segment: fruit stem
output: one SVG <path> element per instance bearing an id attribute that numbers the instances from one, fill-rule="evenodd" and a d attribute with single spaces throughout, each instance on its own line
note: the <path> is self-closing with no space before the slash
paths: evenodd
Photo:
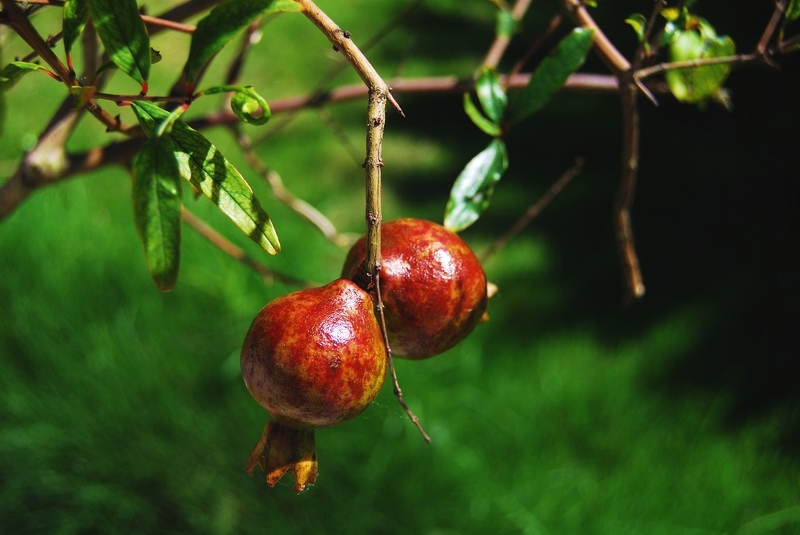
<path id="1" fill-rule="evenodd" d="M 275 420 L 270 420 L 266 426 L 261 437 L 251 452 L 245 465 L 245 471 L 252 476 L 257 465 L 266 473 L 266 481 L 271 488 L 287 473 L 292 472 L 295 477 L 295 484 L 293 490 L 298 493 L 305 491 L 307 487 L 315 483 L 318 470 L 318 463 L 316 458 L 314 429 L 289 426 Z"/>
<path id="2" fill-rule="evenodd" d="M 392 355 L 391 347 L 388 340 L 388 333 L 385 320 L 384 309 L 381 302 L 378 303 L 378 313 L 384 338 L 388 366 L 392 380 L 393 392 L 398 402 L 410 420 L 415 425 L 425 441 L 430 445 L 431 439 L 421 424 L 419 419 L 407 405 L 404 400 L 403 394 L 397 376 Z M 376 292 L 380 297 L 380 280 L 379 273 L 375 280 L 376 288 Z"/>

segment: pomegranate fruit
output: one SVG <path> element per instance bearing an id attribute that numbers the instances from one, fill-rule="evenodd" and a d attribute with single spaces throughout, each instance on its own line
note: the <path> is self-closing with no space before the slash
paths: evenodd
<path id="1" fill-rule="evenodd" d="M 467 336 L 482 319 L 487 305 L 487 281 L 479 260 L 466 243 L 455 233 L 436 223 L 417 219 L 405 218 L 387 222 L 381 226 L 381 253 L 380 286 L 388 337 L 393 355 L 411 359 L 422 359 L 437 355 L 451 348 Z M 342 277 L 356 278 L 364 269 L 366 254 L 366 239 L 362 236 L 348 253 L 343 268 Z"/>
<path id="2" fill-rule="evenodd" d="M 353 282 L 345 279 L 338 279 L 323 287 L 298 291 L 273 300 L 258 313 L 251 325 L 244 341 L 241 354 L 241 369 L 246 386 L 253 398 L 270 413 L 271 418 L 245 465 L 246 471 L 252 476 L 256 465 L 265 472 L 267 482 L 271 487 L 289 471 L 295 474 L 295 491 L 300 492 L 316 482 L 317 464 L 314 440 L 314 428 L 338 424 L 354 417 L 363 411 L 377 395 L 384 381 L 387 364 L 383 337 L 374 313 L 374 305 L 370 296 Z"/>

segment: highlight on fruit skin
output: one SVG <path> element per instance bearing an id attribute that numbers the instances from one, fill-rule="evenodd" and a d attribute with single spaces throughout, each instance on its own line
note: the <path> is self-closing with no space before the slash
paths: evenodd
<path id="1" fill-rule="evenodd" d="M 295 475 L 294 491 L 301 492 L 315 483 L 318 469 L 314 439 L 314 428 L 335 425 L 357 416 L 369 405 L 381 389 L 385 378 L 387 362 L 385 345 L 370 296 L 353 282 L 345 279 L 337 279 L 326 286 L 294 292 L 271 301 L 255 317 L 244 340 L 240 361 L 244 381 L 253 398 L 270 413 L 271 418 L 245 464 L 245 470 L 252 475 L 257 465 L 265 472 L 267 482 L 271 487 L 287 473 Z"/>
<path id="2" fill-rule="evenodd" d="M 484 317 L 488 300 L 486 277 L 478 258 L 465 242 L 455 233 L 436 223 L 418 219 L 404 218 L 383 223 L 381 230 L 381 253 L 380 286 L 389 343 L 394 356 L 412 359 L 425 359 L 442 353 L 453 347 L 467 336 Z M 342 277 L 359 279 L 366 257 L 366 239 L 362 236 L 348 252 L 342 271 Z"/>

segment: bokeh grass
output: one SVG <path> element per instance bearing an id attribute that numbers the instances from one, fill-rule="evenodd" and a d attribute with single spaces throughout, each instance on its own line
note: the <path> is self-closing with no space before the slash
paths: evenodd
<path id="1" fill-rule="evenodd" d="M 786 251 L 776 237 L 754 241 L 744 223 L 757 226 L 753 233 L 782 227 L 757 213 L 728 223 L 727 255 L 714 245 L 715 206 L 707 207 L 707 191 L 761 192 L 764 178 L 738 173 L 756 162 L 739 150 L 739 165 L 716 163 L 691 152 L 692 169 L 668 177 L 672 157 L 655 141 L 644 145 L 643 169 L 653 177 L 643 184 L 637 219 L 648 293 L 641 305 L 620 309 L 616 261 L 607 218 L 615 183 L 616 146 L 597 142 L 599 134 L 612 138 L 617 123 L 605 97 L 556 103 L 554 110 L 510 140 L 511 173 L 498 188 L 497 209 L 464 235 L 480 251 L 499 235 L 580 151 L 590 159 L 586 172 L 554 204 L 538 222 L 485 265 L 500 291 L 490 304 L 491 321 L 446 355 L 423 362 L 397 362 L 398 374 L 407 400 L 434 439 L 428 447 L 400 411 L 388 386 L 360 418 L 317 433 L 321 475 L 315 488 L 297 497 L 285 481 L 272 490 L 241 468 L 268 417 L 247 394 L 238 371 L 238 349 L 252 317 L 269 300 L 295 288 L 268 283 L 185 228 L 181 272 L 175 292 L 158 294 L 147 275 L 131 212 L 126 170 L 113 168 L 38 191 L 0 225 L 0 531 L 9 533 L 428 533 L 633 534 L 797 533 L 800 530 L 797 367 L 789 352 L 793 317 L 782 299 L 796 297 L 796 275 L 775 270 L 771 259 Z M 450 181 L 463 163 L 486 142 L 458 112 L 460 96 L 406 98 L 406 123 L 392 116 L 386 138 L 386 217 L 413 216 L 440 219 Z M 316 112 L 310 111 L 258 149 L 290 188 L 328 213 L 342 230 L 360 232 L 363 218 L 362 172 Z M 336 277 L 345 252 L 279 205 L 257 178 L 253 179 L 285 246 L 279 257 L 265 257 L 210 206 L 187 196 L 186 203 L 222 233 L 275 269 L 321 283 Z M 291 62 L 268 54 L 247 66 L 255 87 L 266 86 L 271 99 L 299 92 L 328 64 L 327 46 L 303 18 L 279 17 L 269 28 L 265 52 L 300 33 L 321 46 L 289 47 Z M 491 10 L 434 1 L 401 29 L 401 37 L 435 26 L 451 14 L 453 36 L 462 30 L 473 36 L 457 51 L 451 39 L 426 61 L 425 47 L 414 54 L 408 68 L 415 73 L 469 73 L 483 46 L 475 36 L 491 38 Z M 0 149 L 3 170 L 12 169 L 26 132 L 37 131 L 29 108 L 49 93 L 34 84 L 8 96 L 11 117 Z M 330 5 L 330 14 L 358 36 L 402 6 Z M 363 104 L 343 105 L 329 111 L 357 147 L 361 147 Z M 679 115 L 650 114 L 666 131 L 656 141 L 678 134 L 702 140 L 697 128 L 686 130 Z M 225 130 L 211 130 L 208 135 L 252 178 Z M 376 61 L 388 70 L 395 64 L 404 39 L 375 50 Z M 717 162 L 730 161 L 732 144 L 757 133 L 718 140 Z M 75 146 L 92 143 L 97 129 L 87 123 Z M 707 114 L 696 122 L 710 128 L 726 116 Z M 765 292 L 757 281 L 774 280 L 783 293 Z M 701 179 L 700 193 L 687 198 L 691 183 Z M 724 165 L 728 182 L 708 171 Z M 558 148 L 545 143 L 548 134 L 564 141 Z M 771 318 L 770 326 L 753 321 L 753 316 Z"/>

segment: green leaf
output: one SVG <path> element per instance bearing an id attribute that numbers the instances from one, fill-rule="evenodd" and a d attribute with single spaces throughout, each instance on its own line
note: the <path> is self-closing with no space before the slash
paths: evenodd
<path id="1" fill-rule="evenodd" d="M 507 104 L 507 96 L 501 85 L 496 72 L 492 69 L 484 68 L 481 72 L 476 81 L 475 87 L 476 93 L 483 109 L 488 117 L 496 124 L 500 124 Z"/>
<path id="2" fill-rule="evenodd" d="M 510 110 L 512 122 L 519 122 L 544 107 L 551 97 L 566 81 L 568 77 L 582 65 L 592 44 L 593 30 L 582 28 L 576 28 L 566 37 L 559 44 L 541 63 L 532 74 L 529 83 L 512 105 Z"/>
<path id="3" fill-rule="evenodd" d="M 501 37 L 510 38 L 517 31 L 517 21 L 509 9 L 500 9 L 497 15 L 496 28 L 496 36 Z"/>
<path id="4" fill-rule="evenodd" d="M 243 122 L 258 125 L 266 123 L 271 117 L 271 111 L 267 101 L 250 86 L 228 85 L 205 89 L 197 94 L 197 96 L 204 95 L 227 92 L 234 92 L 230 105 L 234 114 Z"/>
<path id="5" fill-rule="evenodd" d="M 677 100 L 689 103 L 698 103 L 704 101 L 716 93 L 727 78 L 730 71 L 730 64 L 719 64 L 681 69 L 671 69 L 666 72 L 666 80 L 671 91 Z M 735 54 L 735 44 L 728 36 L 722 36 L 711 39 L 702 37 L 699 33 L 693 30 L 677 32 L 670 44 L 670 60 L 675 61 L 681 61 L 731 56 Z"/>
<path id="6" fill-rule="evenodd" d="M 787 8 L 785 17 L 786 23 L 790 23 L 800 18 L 800 3 L 796 0 L 791 0 Z"/>
<path id="7" fill-rule="evenodd" d="M 446 208 L 444 222 L 444 226 L 455 232 L 462 230 L 474 223 L 489 206 L 494 187 L 508 167 L 508 161 L 506 147 L 502 140 L 493 138 L 489 146 L 471 160 L 465 167 L 454 182 Z"/>
<path id="8" fill-rule="evenodd" d="M 644 41 L 645 31 L 647 24 L 647 20 L 645 16 L 639 13 L 633 13 L 625 19 L 625 22 L 631 26 L 634 30 L 640 43 Z"/>
<path id="9" fill-rule="evenodd" d="M 189 54 L 184 69 L 184 78 L 192 86 L 196 83 L 199 75 L 207 63 L 217 53 L 238 33 L 250 24 L 257 17 L 272 13 L 294 11 L 301 11 L 298 3 L 292 0 L 229 0 L 218 5 L 204 18 L 200 20 L 192 37 Z"/>
<path id="10" fill-rule="evenodd" d="M 4 92 L 10 89 L 26 74 L 30 72 L 39 70 L 42 71 L 49 72 L 47 68 L 37 64 L 27 62 L 15 61 L 4 67 L 0 74 L 0 92 Z"/>
<path id="11" fill-rule="evenodd" d="M 469 92 L 465 92 L 463 98 L 464 108 L 466 113 L 477 127 L 478 126 L 485 133 L 493 137 L 499 136 L 501 132 L 500 126 L 496 124 L 486 117 L 482 113 L 473 102 Z"/>
<path id="12" fill-rule="evenodd" d="M 280 244 L 271 220 L 260 204 L 246 180 L 212 143 L 181 120 L 176 120 L 170 132 L 164 132 L 163 137 L 173 140 L 179 174 L 215 203 L 221 211 L 227 215 L 241 231 L 270 254 L 277 254 L 280 250 Z M 130 104 L 147 136 L 155 135 L 159 124 L 171 117 L 168 112 L 151 103 L 141 101 Z"/>
<path id="13" fill-rule="evenodd" d="M 141 151 L 133 160 L 133 188 L 132 188 L 135 224 L 144 246 L 146 263 L 153 280 L 160 291 L 171 291 L 174 287 L 178 276 L 180 257 L 181 225 L 181 184 L 177 152 L 173 142 L 169 137 L 152 137 L 144 145 Z"/>
<path id="14" fill-rule="evenodd" d="M 139 14 L 137 5 L 135 0 L 89 0 L 89 10 L 97 32 L 111 59 L 118 68 L 142 85 L 142 92 L 147 93 L 147 82 L 150 74 L 151 58 L 150 40 L 143 22 Z"/>
<path id="15" fill-rule="evenodd" d="M 65 53 L 69 58 L 73 43 L 77 40 L 85 25 L 88 19 L 89 14 L 88 7 L 88 0 L 65 0 L 63 7 L 63 29 L 62 36 Z"/>

